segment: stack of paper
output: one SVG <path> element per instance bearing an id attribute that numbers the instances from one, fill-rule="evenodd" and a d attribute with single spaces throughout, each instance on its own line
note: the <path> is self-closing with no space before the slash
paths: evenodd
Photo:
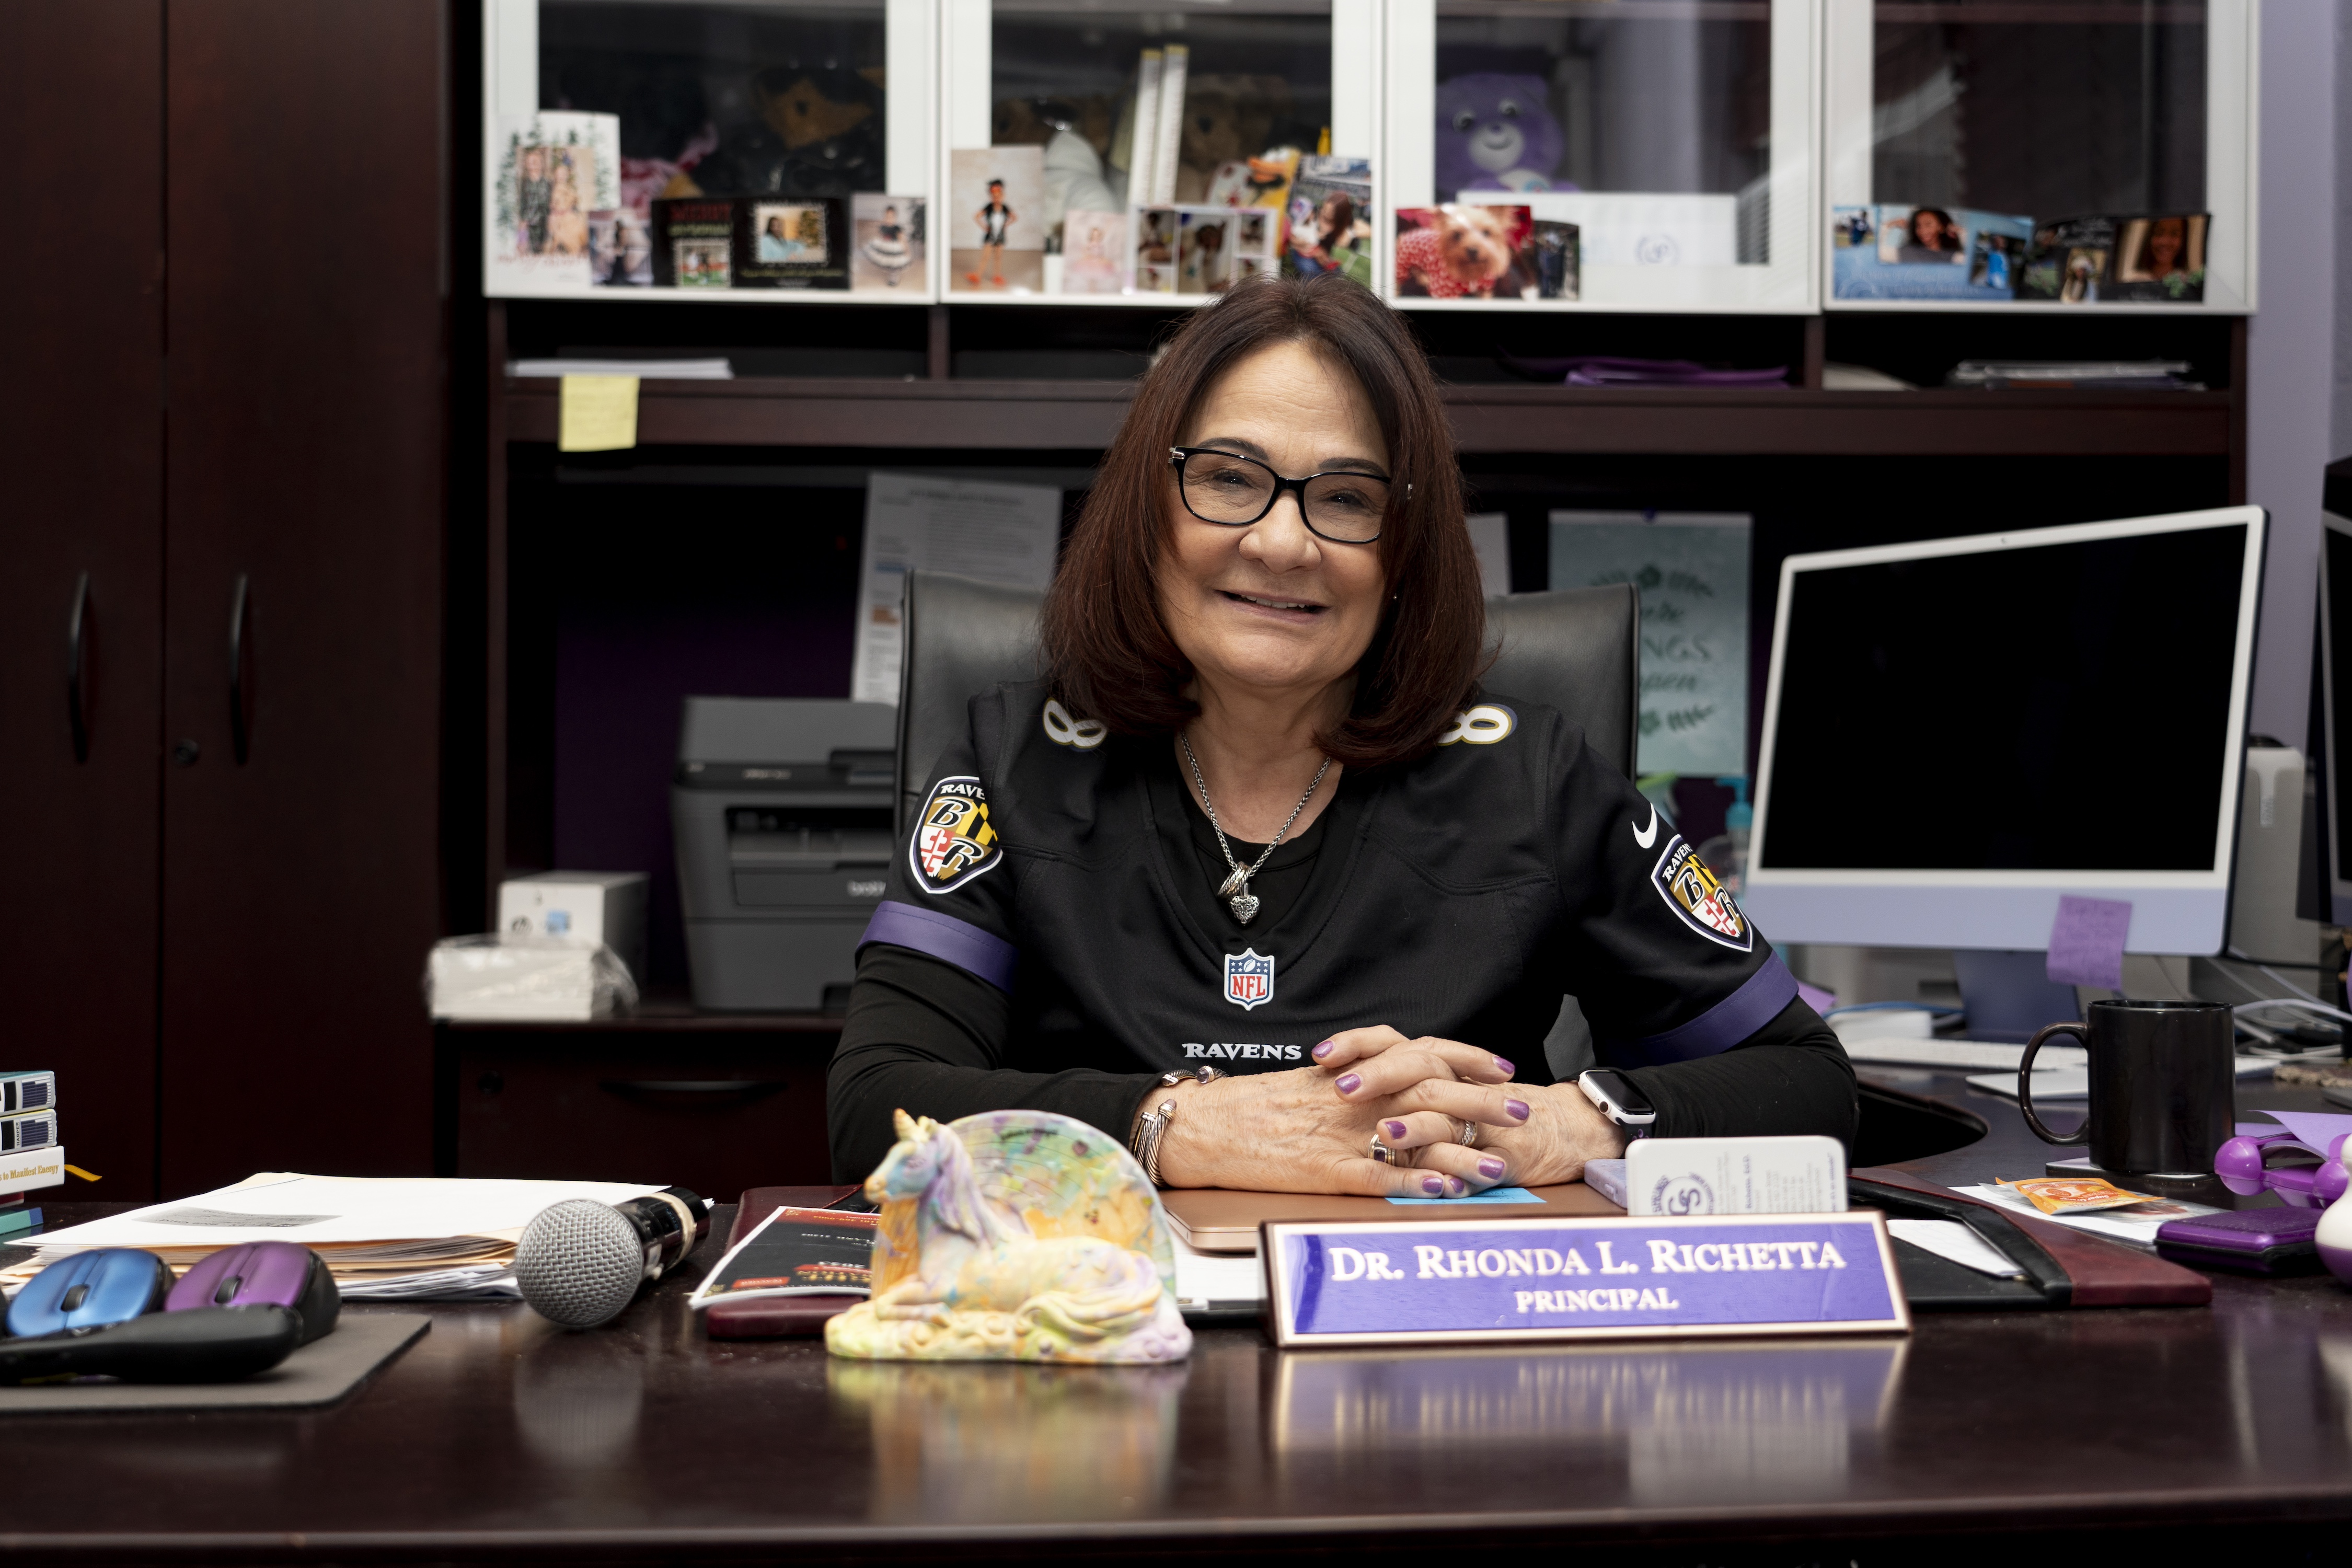
<path id="1" fill-rule="evenodd" d="M 49 1233 L 37 1239 L 34 1258 L 0 1271 L 0 1289 L 11 1295 L 43 1267 L 80 1251 L 107 1246 L 152 1250 L 180 1272 L 225 1247 L 267 1240 L 294 1240 L 324 1257 L 345 1299 L 466 1300 L 517 1297 L 510 1269 L 516 1244 L 532 1217 L 551 1204 L 579 1197 L 614 1205 L 658 1190 L 648 1184 L 583 1182 L 324 1177 L 273 1172 L 226 1187 Z"/>

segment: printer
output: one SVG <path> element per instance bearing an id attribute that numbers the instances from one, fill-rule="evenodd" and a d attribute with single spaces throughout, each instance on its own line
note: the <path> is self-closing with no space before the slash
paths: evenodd
<path id="1" fill-rule="evenodd" d="M 671 801 L 685 935 L 695 1005 L 719 1010 L 837 1011 L 845 1005 L 858 940 L 886 889 L 894 834 L 897 710 L 894 705 L 827 700 L 770 700 L 689 697 L 685 702 Z"/>

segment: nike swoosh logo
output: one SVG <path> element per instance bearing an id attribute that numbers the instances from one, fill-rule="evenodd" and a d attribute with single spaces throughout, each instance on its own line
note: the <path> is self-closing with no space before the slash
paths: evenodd
<path id="1" fill-rule="evenodd" d="M 1657 836 L 1659 818 L 1657 808 L 1653 802 L 1649 824 L 1646 828 L 1633 828 L 1633 835 L 1638 846 L 1645 850 L 1654 846 Z"/>

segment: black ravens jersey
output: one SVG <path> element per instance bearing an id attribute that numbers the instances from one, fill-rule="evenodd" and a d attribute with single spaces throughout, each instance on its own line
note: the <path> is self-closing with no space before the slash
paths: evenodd
<path id="1" fill-rule="evenodd" d="M 1542 1044 L 1567 994 L 1579 998 L 1602 1063 L 1638 1069 L 1716 1057 L 1767 1030 L 1834 1040 L 1797 998 L 1796 980 L 1674 827 L 1552 710 L 1494 695 L 1459 716 L 1425 757 L 1393 768 L 1349 773 L 1299 847 L 1285 844 L 1257 882 L 1278 895 L 1245 927 L 1213 895 L 1222 862 L 1204 863 L 1192 843 L 1199 817 L 1166 737 L 1127 740 L 1069 714 L 1036 684 L 1003 687 L 972 700 L 971 734 L 937 763 L 861 948 L 860 981 L 834 1076 L 838 1113 L 845 1059 L 876 1047 L 902 1062 L 961 1062 L 996 1080 L 988 1091 L 1125 1131 L 1127 1112 L 1158 1072 L 1209 1065 L 1237 1073 L 1302 1067 L 1312 1046 L 1339 1030 L 1372 1025 L 1472 1042 L 1513 1059 L 1519 1082 L 1549 1082 Z M 861 1004 L 881 989 L 917 993 L 961 1024 L 949 1050 L 905 1050 Z M 933 1115 L 975 1110 L 933 1068 L 897 1086 Z M 857 1163 L 835 1114 L 837 1169 Z M 1851 1114 L 1851 1078 L 1839 1059 L 1834 1091 Z"/>

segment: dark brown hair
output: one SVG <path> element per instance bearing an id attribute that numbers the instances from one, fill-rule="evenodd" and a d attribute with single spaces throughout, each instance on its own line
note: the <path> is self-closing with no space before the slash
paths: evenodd
<path id="1" fill-rule="evenodd" d="M 1378 548 L 1391 601 L 1358 667 L 1352 712 L 1318 742 L 1343 766 L 1373 767 L 1423 755 L 1475 690 L 1485 632 L 1479 569 L 1464 522 L 1461 479 L 1433 372 L 1402 319 L 1363 287 L 1333 273 L 1302 280 L 1263 276 L 1244 282 L 1185 323 L 1150 370 L 1104 460 L 1045 603 L 1040 633 L 1052 691 L 1078 715 L 1097 719 L 1121 735 L 1168 734 L 1199 711 L 1181 692 L 1194 674 L 1160 616 L 1156 577 L 1176 508 L 1167 453 L 1182 439 L 1202 397 L 1225 371 L 1259 349 L 1285 342 L 1309 343 L 1348 369 L 1370 403 L 1389 451 L 1392 497 Z"/>

